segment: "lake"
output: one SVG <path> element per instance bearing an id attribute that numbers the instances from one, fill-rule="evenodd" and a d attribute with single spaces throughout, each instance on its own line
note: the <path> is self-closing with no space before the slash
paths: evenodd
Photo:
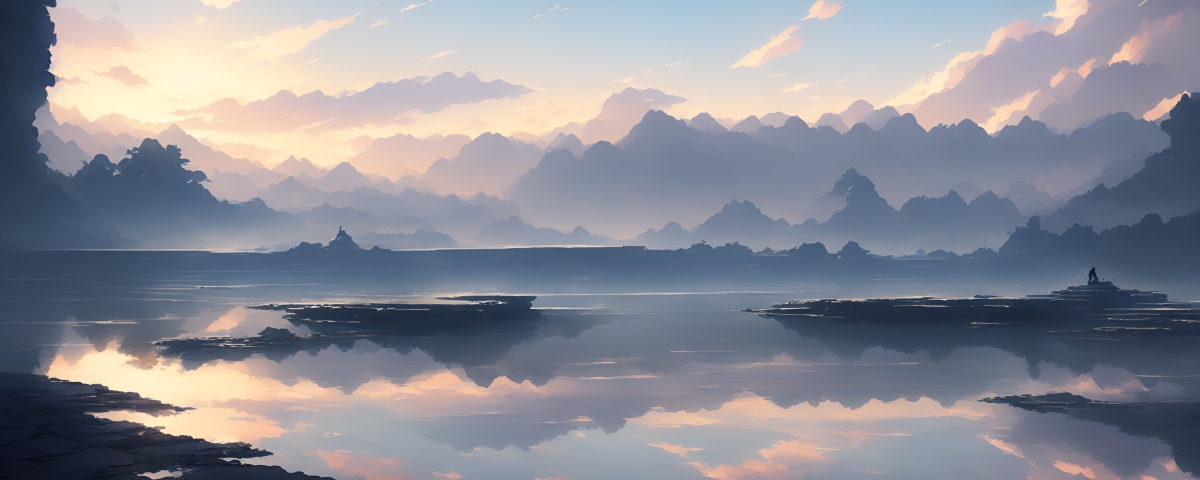
<path id="1" fill-rule="evenodd" d="M 1200 358 L 1194 322 L 1177 321 L 1177 335 L 1143 335 L 1134 330 L 1081 329 L 1050 325 L 1022 329 L 916 325 L 900 329 L 863 325 L 820 326 L 802 321 L 782 321 L 743 311 L 793 299 L 854 298 L 911 295 L 1034 294 L 1065 286 L 1059 278 L 954 281 L 887 275 L 796 275 L 655 284 L 636 277 L 576 275 L 499 281 L 450 269 L 385 273 L 141 270 L 70 275 L 70 267 L 7 270 L 0 309 L 0 369 L 97 384 L 194 409 L 168 417 L 117 411 L 102 416 L 162 427 L 168 433 L 252 444 L 275 455 L 249 461 L 343 479 L 526 479 L 653 478 L 657 479 L 918 478 L 1188 478 L 1197 453 L 1175 450 L 1166 438 L 1112 424 L 979 401 L 998 396 L 1068 392 L 1107 403 L 1200 401 Z M 537 316 L 493 327 L 413 334 L 374 330 L 322 341 L 292 342 L 250 352 L 238 342 L 266 332 L 302 339 L 319 332 L 276 311 L 247 308 L 262 303 L 347 302 L 426 302 L 440 296 L 472 293 L 536 295 Z M 214 349 L 172 351 L 156 341 L 226 336 Z M 1168 292 L 1176 302 L 1200 298 L 1200 290 L 1185 285 Z"/>

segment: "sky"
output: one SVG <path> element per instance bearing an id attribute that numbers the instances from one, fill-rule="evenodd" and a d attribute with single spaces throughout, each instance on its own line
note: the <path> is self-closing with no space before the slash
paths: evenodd
<path id="1" fill-rule="evenodd" d="M 61 108 L 76 108 L 89 120 L 115 112 L 157 131 L 170 122 L 181 122 L 190 134 L 217 143 L 250 144 L 279 151 L 278 158 L 261 160 L 269 165 L 297 153 L 326 166 L 354 153 L 349 141 L 362 136 L 504 133 L 525 132 L 540 136 L 570 122 L 583 122 L 596 116 L 605 98 L 628 87 L 651 88 L 688 99 L 666 110 L 675 116 L 690 117 L 702 112 L 733 119 L 781 111 L 813 121 L 825 112 L 839 112 L 858 98 L 907 110 L 934 91 L 956 61 L 978 60 L 981 52 L 994 53 L 1001 40 L 1043 30 L 1063 34 L 1091 3 L 1118 3 L 1106 0 L 1017 0 L 899 2 L 882 0 L 761 1 L 757 2 L 581 0 L 488 2 L 459 0 L 399 1 L 200 0 L 62 0 L 51 13 L 58 26 L 59 42 L 53 50 L 52 71 L 63 80 L 50 91 L 50 101 Z M 379 83 L 411 79 L 416 85 L 445 72 L 480 79 L 410 94 L 438 100 L 432 105 L 388 104 L 387 119 L 322 125 L 304 124 L 300 114 L 284 132 L 244 126 L 270 123 L 259 116 L 235 122 L 220 113 L 285 91 L 301 95 L 319 90 L 329 97 L 306 100 L 341 113 L 335 98 L 366 90 Z M 1011 113 L 1036 102 L 1032 89 L 971 116 L 991 130 L 1020 119 L 986 112 Z M 375 105 L 391 91 L 378 91 L 357 103 Z M 477 84 L 500 81 L 485 93 Z M 269 101 L 262 111 L 279 112 Z"/>

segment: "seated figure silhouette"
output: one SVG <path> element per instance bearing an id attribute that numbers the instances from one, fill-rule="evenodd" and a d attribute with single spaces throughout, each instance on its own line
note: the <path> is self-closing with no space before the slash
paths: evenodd
<path id="1" fill-rule="evenodd" d="M 1098 276 L 1094 267 L 1092 267 L 1088 274 L 1088 280 L 1087 284 L 1090 285 L 1100 282 Z"/>

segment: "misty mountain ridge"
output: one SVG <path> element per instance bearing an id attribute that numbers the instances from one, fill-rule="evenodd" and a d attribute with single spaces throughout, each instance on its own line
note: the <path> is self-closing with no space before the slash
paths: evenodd
<path id="1" fill-rule="evenodd" d="M 146 139 L 125 158 L 114 165 L 107 157 L 99 155 L 64 182 L 67 191 L 103 223 L 138 241 L 145 247 L 170 248 L 210 248 L 215 245 L 232 247 L 271 243 L 268 239 L 297 231 L 301 225 L 289 215 L 274 211 L 258 199 L 236 204 L 218 200 L 201 185 L 207 178 L 203 172 L 187 170 L 188 159 L 182 157 L 181 149 L 173 145 L 163 147 L 156 139 Z"/>
<path id="2" fill-rule="evenodd" d="M 483 133 L 462 147 L 461 151 L 451 159 L 442 158 L 435 161 L 422 175 L 422 179 L 428 182 L 438 192 L 470 195 L 479 192 L 495 195 L 500 193 L 521 175 L 537 164 L 545 152 L 536 146 L 495 133 Z"/>
<path id="3" fill-rule="evenodd" d="M 529 218 L 552 224 L 580 223 L 617 235 L 631 235 L 670 221 L 698 223 L 730 197 L 754 198 L 757 205 L 782 213 L 785 218 L 825 218 L 843 204 L 832 200 L 807 208 L 820 198 L 819 184 L 835 179 L 851 165 L 890 179 L 877 193 L 897 201 L 970 183 L 982 190 L 1005 191 L 1018 181 L 1032 181 L 1037 191 L 1067 190 L 1092 179 L 1114 163 L 1165 147 L 1165 137 L 1155 124 L 1124 115 L 1111 115 L 1069 135 L 1053 133 L 1044 123 L 1025 119 L 992 135 L 970 120 L 925 130 L 911 114 L 894 116 L 891 109 L 872 110 L 862 118 L 876 113 L 888 119 L 878 130 L 860 122 L 843 134 L 829 127 L 813 128 L 797 117 L 791 117 L 780 127 L 764 125 L 750 134 L 735 131 L 710 134 L 658 111 L 650 111 L 618 143 L 597 143 L 580 155 L 566 156 L 550 152 L 514 185 L 511 198 Z M 638 205 L 657 205 L 649 213 Z M 1028 208 L 1053 208 L 1043 202 Z M 1038 186 L 1049 180 L 1051 187 Z"/>
<path id="4" fill-rule="evenodd" d="M 483 246 L 547 246 L 586 245 L 591 246 L 612 245 L 616 242 L 610 237 L 592 235 L 582 227 L 577 227 L 568 233 L 546 227 L 536 227 L 515 216 L 507 218 L 485 225 L 474 238 L 474 243 Z"/>
<path id="5" fill-rule="evenodd" d="M 1146 158 L 1142 169 L 1125 180 L 1110 188 L 1102 184 L 1087 192 L 1069 200 L 1063 208 L 1045 217 L 1043 221 L 1050 231 L 1062 231 L 1070 224 L 1090 225 L 1105 228 L 1130 224 L 1151 213 L 1169 217 L 1187 214 L 1200 208 L 1200 113 L 1200 101 L 1193 96 L 1183 95 L 1181 99 L 1170 111 L 1170 118 L 1162 121 L 1161 128 L 1170 138 L 1170 147 Z"/>
<path id="6" fill-rule="evenodd" d="M 631 243 L 657 248 L 677 248 L 700 242 L 715 244 L 737 242 L 758 249 L 766 247 L 784 249 L 811 242 L 839 245 L 851 241 L 878 246 L 876 250 L 891 254 L 909 253 L 918 249 L 971 251 L 984 246 L 999 247 L 1013 229 L 1026 220 L 1013 203 L 988 191 L 967 202 L 953 190 L 940 197 L 913 196 L 898 211 L 876 192 L 874 183 L 855 169 L 848 169 L 836 183 L 826 197 L 840 199 L 846 204 L 823 223 L 810 219 L 798 225 L 769 217 L 750 201 L 733 201 L 690 231 L 684 229 L 676 222 L 669 223 L 661 230 L 650 229 L 631 239 Z"/>

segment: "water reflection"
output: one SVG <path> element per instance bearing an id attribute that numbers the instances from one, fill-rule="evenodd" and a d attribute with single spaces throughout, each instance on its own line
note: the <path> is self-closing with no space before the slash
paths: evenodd
<path id="1" fill-rule="evenodd" d="M 285 296 L 251 291 L 167 290 L 149 283 L 141 288 L 94 296 L 70 294 L 71 302 L 5 302 L 4 369 L 39 371 L 61 378 L 104 385 L 195 409 L 172 417 L 149 418 L 137 413 L 106 414 L 213 440 L 246 441 L 277 454 L 260 462 L 341 478 L 859 478 L 870 473 L 903 478 L 1193 478 L 1181 470 L 1169 445 L 1151 435 L 1132 436 L 1112 425 L 979 402 L 983 397 L 1067 391 L 1107 401 L 1197 399 L 1197 356 L 1178 340 L 1094 338 L 1071 331 L 858 326 L 784 322 L 736 311 L 789 298 L 791 292 L 672 296 L 542 296 L 536 306 L 556 306 L 535 317 L 480 330 L 412 334 L 378 326 L 344 331 L 286 319 L 278 312 L 244 308 Z M 313 298 L 309 290 L 293 298 Z"/>

